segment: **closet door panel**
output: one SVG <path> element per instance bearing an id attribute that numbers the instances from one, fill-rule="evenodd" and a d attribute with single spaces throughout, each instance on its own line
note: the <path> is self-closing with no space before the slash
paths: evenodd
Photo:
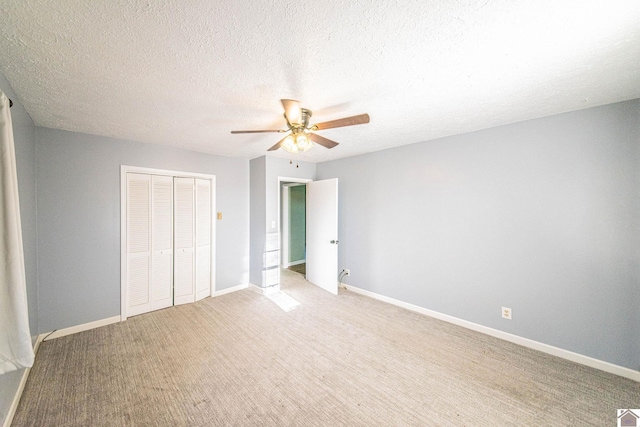
<path id="1" fill-rule="evenodd" d="M 193 250 L 182 249 L 176 252 L 175 257 L 174 295 L 174 304 L 176 305 L 194 302 L 194 276 L 193 267 L 194 263 Z"/>
<path id="2" fill-rule="evenodd" d="M 196 301 L 211 295 L 211 261 L 210 263 L 211 254 L 209 245 L 196 248 Z"/>
<path id="3" fill-rule="evenodd" d="M 150 260 L 149 256 L 142 254 L 133 254 L 128 256 L 127 270 L 128 290 L 128 315 L 132 316 L 150 311 L 149 288 L 149 282 Z"/>
<path id="4" fill-rule="evenodd" d="M 173 177 L 153 175 L 152 180 L 152 266 L 150 293 L 151 291 L 151 310 L 165 308 L 173 305 Z"/>
<path id="5" fill-rule="evenodd" d="M 211 295 L 211 230 L 212 220 L 211 197 L 211 180 L 196 179 L 196 222 L 195 239 L 196 261 L 196 301 Z"/>
<path id="6" fill-rule="evenodd" d="M 173 256 L 172 252 L 167 254 L 162 254 L 158 256 L 154 256 L 152 264 L 152 277 L 151 298 L 152 296 L 151 310 L 159 309 L 171 306 L 173 305 Z"/>
<path id="7" fill-rule="evenodd" d="M 196 246 L 210 245 L 211 241 L 211 180 L 197 179 L 196 182 Z"/>
<path id="8" fill-rule="evenodd" d="M 194 254 L 195 238 L 194 234 L 195 222 L 195 183 L 193 178 L 182 178 L 176 177 L 174 180 L 174 249 L 175 253 L 174 258 L 174 305 L 184 304 L 195 301 L 195 291 L 194 270 L 195 264 Z"/>
<path id="9" fill-rule="evenodd" d="M 133 172 L 126 172 L 125 212 L 126 287 L 124 295 L 127 316 L 132 316 L 175 305 L 190 303 L 212 295 L 212 258 L 213 206 L 212 181 L 207 179 L 188 178 Z"/>
<path id="10" fill-rule="evenodd" d="M 126 202 L 127 220 L 126 226 L 127 244 L 127 315 L 134 315 L 150 311 L 150 297 L 149 293 L 151 253 L 150 246 L 151 231 L 150 227 L 151 211 L 151 180 L 149 175 L 141 174 L 127 173 L 127 198 Z"/>

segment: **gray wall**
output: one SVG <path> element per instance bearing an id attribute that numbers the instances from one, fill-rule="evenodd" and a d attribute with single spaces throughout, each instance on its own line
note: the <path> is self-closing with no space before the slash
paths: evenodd
<path id="1" fill-rule="evenodd" d="M 306 185 L 295 186 L 289 187 L 290 194 L 289 201 L 289 258 L 288 262 L 293 262 L 305 260 L 306 238 Z"/>
<path id="2" fill-rule="evenodd" d="M 120 315 L 120 165 L 137 166 L 216 175 L 216 209 L 223 214 L 223 220 L 216 222 L 216 290 L 249 283 L 249 164 L 247 160 L 222 157 L 148 144 L 37 127 L 36 135 L 37 181 L 38 227 L 39 331 L 43 332 L 72 326 L 110 317 Z"/>
<path id="3" fill-rule="evenodd" d="M 16 159 L 22 230 L 27 288 L 27 298 L 31 333 L 34 338 L 37 334 L 38 328 L 37 304 L 38 300 L 37 273 L 37 246 L 36 223 L 36 185 L 35 128 L 32 120 L 25 110 L 4 76 L 0 72 L 0 88 L 14 103 L 11 111 Z M 20 381 L 23 370 L 0 375 L 0 424 L 4 421 Z"/>
<path id="4" fill-rule="evenodd" d="M 256 286 L 262 287 L 263 254 L 265 249 L 266 235 L 267 231 L 266 226 L 266 156 L 250 160 L 250 251 L 251 255 L 250 266 L 250 283 Z"/>
<path id="5" fill-rule="evenodd" d="M 640 267 L 640 100 L 634 100 L 475 132 L 321 164 L 317 166 L 318 179 L 339 177 L 340 267 L 352 269 L 346 282 L 370 291 L 476 323 L 640 371 Z M 502 305 L 513 309 L 513 321 L 500 319 Z"/>
<path id="6" fill-rule="evenodd" d="M 629 318 L 631 329 L 628 333 L 632 338 L 630 340 L 632 354 L 636 357 L 631 361 L 631 367 L 640 371 L 640 308 L 640 270 L 640 221 L 639 217 L 640 209 L 640 149 L 637 149 L 635 155 L 635 183 L 636 181 L 635 193 L 630 194 L 632 210 L 628 219 L 624 218 L 631 226 L 629 231 L 632 235 L 631 238 L 635 239 L 632 254 L 633 260 L 632 264 L 635 268 L 634 276 L 635 280 L 629 298 L 631 302 L 636 308 L 633 312 L 636 315 Z M 640 100 L 636 100 L 628 105 L 631 112 L 631 121 L 628 125 L 633 138 L 635 132 L 635 142 L 636 146 L 640 145 Z"/>

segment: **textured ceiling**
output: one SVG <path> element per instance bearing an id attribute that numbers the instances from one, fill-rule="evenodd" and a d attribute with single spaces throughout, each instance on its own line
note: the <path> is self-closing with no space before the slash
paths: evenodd
<path id="1" fill-rule="evenodd" d="M 319 162 L 553 114 L 640 97 L 640 1 L 539 0 L 526 2 L 507 0 L 471 1 L 438 0 L 386 1 L 344 0 L 288 1 L 188 0 L 108 1 L 76 0 L 0 0 L 0 69 L 37 125 L 167 145 L 222 155 L 249 158 L 259 157 L 281 137 L 277 134 L 230 135 L 230 130 L 283 128 L 281 98 L 297 99 L 314 112 L 312 123 L 367 112 L 371 117 L 371 124 L 323 131 L 319 134 L 342 143 L 331 151 L 319 146 L 300 156 L 300 160 Z M 281 149 L 276 155 L 287 156 Z"/>

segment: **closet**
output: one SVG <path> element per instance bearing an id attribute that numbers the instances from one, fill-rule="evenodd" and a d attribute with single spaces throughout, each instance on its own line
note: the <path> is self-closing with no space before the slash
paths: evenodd
<path id="1" fill-rule="evenodd" d="M 126 264 L 123 270 L 123 318 L 181 304 L 191 303 L 211 295 L 212 283 L 212 179 L 151 173 L 123 172 L 122 177 L 125 181 L 123 200 L 124 227 L 123 260 Z"/>

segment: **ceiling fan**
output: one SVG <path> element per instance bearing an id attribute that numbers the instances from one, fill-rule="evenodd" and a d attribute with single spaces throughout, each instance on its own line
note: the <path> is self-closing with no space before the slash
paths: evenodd
<path id="1" fill-rule="evenodd" d="M 301 107 L 299 101 L 286 99 L 282 99 L 281 101 L 285 111 L 284 116 L 287 125 L 287 129 L 281 130 L 259 130 L 231 131 L 232 134 L 253 133 L 264 133 L 271 132 L 284 133 L 291 132 L 267 151 L 273 151 L 282 148 L 289 152 L 294 153 L 303 152 L 308 150 L 313 147 L 315 143 L 330 149 L 338 145 L 338 143 L 309 131 L 316 131 L 333 128 L 369 123 L 370 119 L 369 114 L 363 114 L 310 125 L 309 120 L 312 115 L 312 111 Z"/>

